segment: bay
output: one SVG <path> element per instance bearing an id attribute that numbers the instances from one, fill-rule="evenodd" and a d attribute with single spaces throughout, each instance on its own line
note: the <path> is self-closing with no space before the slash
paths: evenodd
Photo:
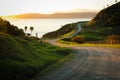
<path id="1" fill-rule="evenodd" d="M 27 32 L 28 33 L 30 33 L 30 28 L 29 30 L 30 26 L 34 27 L 33 34 L 34 37 L 36 33 L 38 33 L 38 37 L 41 37 L 45 34 L 49 32 L 55 31 L 56 30 L 63 26 L 63 25 L 76 22 L 81 21 L 87 21 L 91 19 L 85 18 L 80 18 L 78 19 L 5 19 L 7 20 L 12 24 L 18 27 L 23 29 L 24 31 L 24 27 L 27 26 L 28 27 Z"/>

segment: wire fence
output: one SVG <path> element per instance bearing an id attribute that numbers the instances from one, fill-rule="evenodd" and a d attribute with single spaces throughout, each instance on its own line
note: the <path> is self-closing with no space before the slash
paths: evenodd
<path id="1" fill-rule="evenodd" d="M 99 41 L 86 41 L 86 43 L 95 44 L 120 44 L 120 40 L 103 40 Z"/>

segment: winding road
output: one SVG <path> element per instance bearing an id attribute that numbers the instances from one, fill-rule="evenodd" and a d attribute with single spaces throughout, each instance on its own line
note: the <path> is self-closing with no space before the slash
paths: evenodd
<path id="1" fill-rule="evenodd" d="M 71 46 L 73 47 L 69 47 L 74 49 L 75 49 L 75 53 L 73 59 L 70 61 L 65 62 L 65 63 L 58 68 L 38 78 L 37 80 L 120 80 L 120 49 L 109 48 L 95 47 L 85 47 L 75 46 Z M 54 45 L 61 46 L 61 44 L 56 43 L 56 40 L 48 40 L 48 42 Z M 69 46 L 69 45 L 67 46 L 68 48 Z"/>
<path id="2" fill-rule="evenodd" d="M 74 33 L 67 37 L 68 38 L 70 38 L 76 35 L 82 30 L 81 25 L 81 23 L 78 23 L 77 25 L 77 29 Z"/>

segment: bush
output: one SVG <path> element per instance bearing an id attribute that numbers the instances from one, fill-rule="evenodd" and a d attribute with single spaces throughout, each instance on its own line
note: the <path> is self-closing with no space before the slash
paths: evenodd
<path id="1" fill-rule="evenodd" d="M 64 38 L 61 40 L 66 41 L 71 41 L 71 38 Z"/>
<path id="2" fill-rule="evenodd" d="M 80 44 L 85 42 L 85 40 L 84 36 L 76 36 L 72 38 L 72 41 L 75 42 L 80 43 Z"/>

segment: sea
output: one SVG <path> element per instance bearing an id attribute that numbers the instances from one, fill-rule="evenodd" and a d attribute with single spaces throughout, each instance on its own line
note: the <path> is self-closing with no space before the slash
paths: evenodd
<path id="1" fill-rule="evenodd" d="M 49 32 L 51 32 L 57 30 L 62 27 L 62 26 L 67 24 L 72 23 L 83 21 L 88 21 L 91 19 L 89 18 L 85 18 L 71 19 L 14 19 L 8 18 L 10 19 L 5 19 L 7 20 L 12 24 L 18 27 L 18 28 L 22 28 L 24 31 L 24 27 L 27 26 L 28 30 L 27 28 L 27 33 L 30 33 L 30 28 L 31 26 L 34 27 L 33 33 L 32 36 L 35 36 L 37 32 L 39 38 L 43 36 L 45 34 Z"/>

